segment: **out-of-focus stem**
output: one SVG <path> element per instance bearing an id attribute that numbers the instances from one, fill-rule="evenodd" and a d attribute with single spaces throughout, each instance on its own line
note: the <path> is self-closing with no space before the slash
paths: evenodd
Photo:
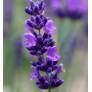
<path id="1" fill-rule="evenodd" d="M 51 88 L 50 89 L 49 87 L 48 92 L 51 92 Z"/>

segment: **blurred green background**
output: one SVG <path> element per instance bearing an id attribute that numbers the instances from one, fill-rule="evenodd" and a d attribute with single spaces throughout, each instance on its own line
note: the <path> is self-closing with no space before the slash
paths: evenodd
<path id="1" fill-rule="evenodd" d="M 4 40 L 3 47 L 4 45 L 4 58 L 3 56 L 4 61 L 3 66 L 4 66 L 4 70 L 3 74 L 4 76 L 3 80 L 4 82 L 3 86 L 4 92 L 47 92 L 47 90 L 41 90 L 36 87 L 34 82 L 30 80 L 31 67 L 30 63 L 32 59 L 30 57 L 28 54 L 27 50 L 22 46 L 22 37 L 23 33 L 25 30 L 24 26 L 24 22 L 28 17 L 28 16 L 24 11 L 26 5 L 27 7 L 27 0 L 4 0 L 4 30 L 3 34 Z M 88 37 L 86 32 L 87 30 L 85 26 L 87 25 L 87 18 L 85 18 L 77 20 L 72 20 L 68 18 L 59 18 L 53 14 L 53 17 L 52 14 L 48 13 L 49 10 L 47 9 L 47 16 L 49 16 L 53 18 L 57 27 L 57 33 L 54 37 L 56 41 L 59 48 L 59 52 L 61 53 L 62 57 L 62 62 L 63 62 L 65 67 L 65 71 L 62 75 L 61 77 L 65 80 L 65 83 L 59 87 L 52 90 L 52 92 L 87 92 L 87 77 L 88 73 L 87 69 L 88 65 L 88 42 Z"/>

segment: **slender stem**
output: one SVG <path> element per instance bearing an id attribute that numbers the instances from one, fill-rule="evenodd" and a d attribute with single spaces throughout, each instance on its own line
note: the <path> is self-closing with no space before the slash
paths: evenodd
<path id="1" fill-rule="evenodd" d="M 51 89 L 49 87 L 48 92 L 51 92 Z"/>
<path id="2" fill-rule="evenodd" d="M 48 92 L 51 92 L 50 83 L 50 78 L 49 80 L 49 85 Z M 49 76 L 48 71 L 47 73 L 46 73 L 49 78 Z"/>

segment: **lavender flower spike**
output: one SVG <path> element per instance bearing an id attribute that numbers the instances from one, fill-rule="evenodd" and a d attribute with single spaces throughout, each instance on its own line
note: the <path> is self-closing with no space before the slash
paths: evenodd
<path id="1" fill-rule="evenodd" d="M 29 32 L 25 33 L 24 36 L 24 45 L 27 49 L 28 50 L 30 55 L 33 56 L 37 57 L 38 60 L 31 63 L 32 67 L 31 80 L 34 80 L 38 88 L 43 89 L 48 89 L 49 92 L 51 92 L 51 89 L 59 86 L 64 83 L 64 80 L 60 79 L 59 76 L 60 73 L 64 72 L 64 68 L 63 64 L 58 64 L 59 60 L 60 60 L 60 56 L 58 52 L 57 51 L 57 47 L 55 46 L 55 42 L 52 37 L 53 33 L 54 35 L 55 33 L 56 28 L 54 23 L 53 20 L 49 19 L 45 16 L 44 15 L 43 13 L 46 5 L 45 5 L 44 1 L 40 1 L 40 0 L 36 3 L 35 3 L 32 1 L 29 2 L 29 7 L 26 8 L 25 11 L 29 16 L 29 20 L 28 18 L 25 23 L 26 27 L 27 29 L 28 27 Z M 44 74 L 42 73 L 43 71 L 44 73 Z M 44 32 L 41 32 L 42 31 Z"/>
<path id="2" fill-rule="evenodd" d="M 51 6 L 52 10 L 55 15 L 56 16 L 62 19 L 63 18 L 69 18 L 74 20 L 78 20 L 84 18 L 86 15 L 87 17 L 88 5 L 88 0 L 64 0 L 64 4 L 65 3 L 67 4 L 65 6 L 61 5 L 63 4 L 63 0 L 50 0 L 51 2 Z"/>

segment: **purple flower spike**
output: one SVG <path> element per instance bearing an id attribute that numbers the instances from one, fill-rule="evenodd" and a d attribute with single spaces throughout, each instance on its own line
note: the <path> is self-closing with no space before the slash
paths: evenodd
<path id="1" fill-rule="evenodd" d="M 52 46 L 54 47 L 48 47 L 47 54 L 48 59 L 52 60 L 53 61 L 58 61 L 60 58 L 60 56 L 58 52 L 57 51 L 56 46 Z"/>
<path id="2" fill-rule="evenodd" d="M 38 61 L 31 63 L 32 67 L 31 80 L 34 80 L 37 85 L 38 88 L 43 89 L 48 89 L 52 90 L 51 89 L 59 86 L 65 82 L 61 79 L 59 79 L 59 73 L 62 73 L 63 71 L 63 64 L 58 64 L 58 60 L 60 59 L 60 56 L 58 52 L 57 51 L 55 44 L 55 42 L 52 37 L 52 34 L 55 34 L 56 27 L 55 26 L 53 20 L 49 19 L 44 15 L 43 14 L 45 8 L 45 4 L 44 1 L 37 0 L 39 1 L 36 3 L 32 1 L 29 2 L 29 7 L 25 9 L 25 12 L 29 15 L 30 15 L 29 19 L 26 20 L 25 25 L 26 27 L 29 31 L 29 33 L 25 33 L 24 36 L 24 45 L 27 49 L 29 52 L 31 56 L 35 56 L 34 59 L 36 56 L 37 60 Z M 42 73 L 43 71 L 44 73 L 44 74 Z M 42 29 L 44 30 L 41 30 Z M 41 32 L 42 31 L 44 32 Z"/>
<path id="3" fill-rule="evenodd" d="M 44 32 L 45 32 L 49 34 L 55 34 L 56 27 L 55 26 L 53 20 L 48 20 L 46 24 L 45 23 Z"/>
<path id="4" fill-rule="evenodd" d="M 35 36 L 31 33 L 25 33 L 24 36 L 25 37 L 24 40 L 24 46 L 27 48 L 31 47 L 36 45 L 36 40 Z"/>

